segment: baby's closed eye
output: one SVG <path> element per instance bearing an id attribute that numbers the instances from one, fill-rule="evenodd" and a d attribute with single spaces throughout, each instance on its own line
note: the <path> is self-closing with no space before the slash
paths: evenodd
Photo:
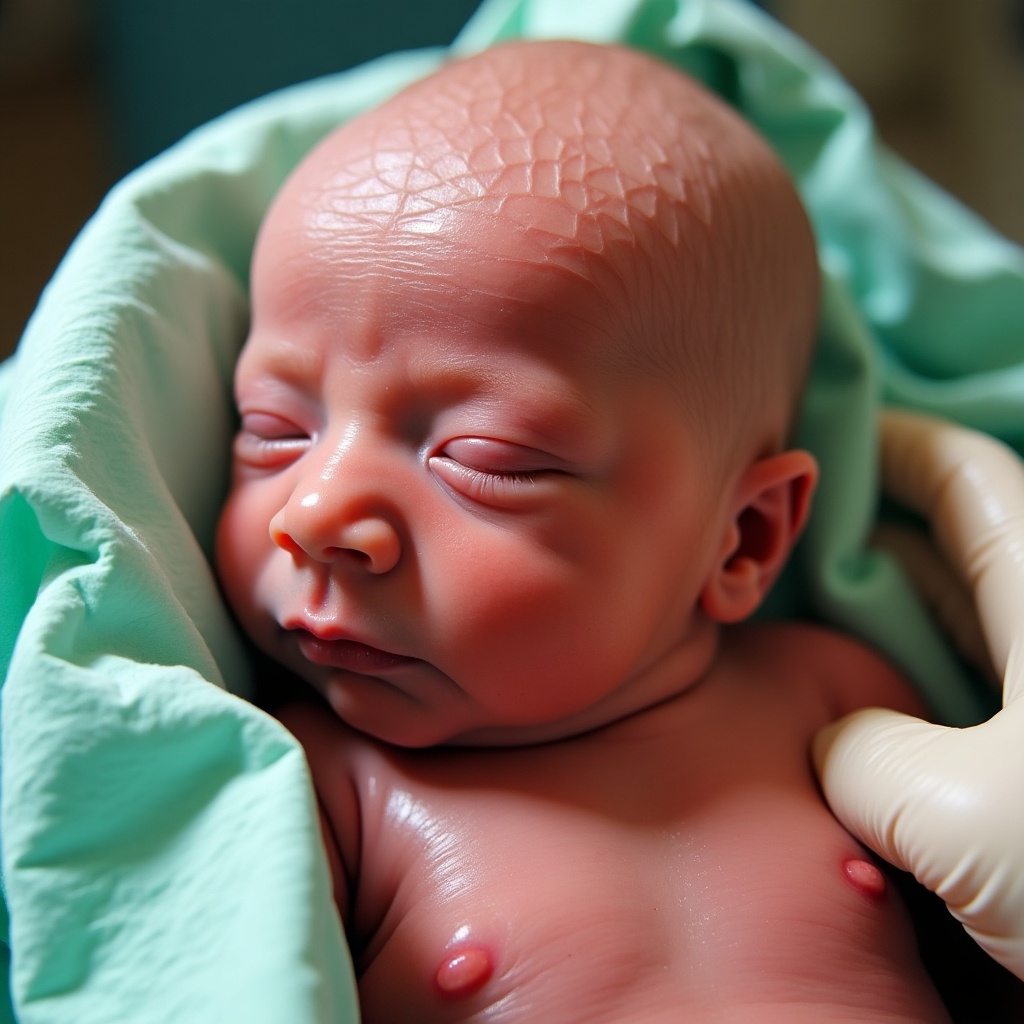
<path id="1" fill-rule="evenodd" d="M 289 420 L 276 414 L 259 411 L 243 413 L 240 428 L 234 441 L 233 452 L 235 459 L 246 466 L 259 469 L 278 469 L 294 461 L 309 447 L 311 440 L 302 428 Z"/>
<path id="2" fill-rule="evenodd" d="M 428 458 L 429 467 L 443 483 L 465 497 L 487 505 L 510 506 L 541 496 L 540 491 L 551 477 L 568 476 L 568 471 L 563 460 L 544 451 L 504 440 L 478 437 L 459 437 L 446 442 L 438 452 Z"/>

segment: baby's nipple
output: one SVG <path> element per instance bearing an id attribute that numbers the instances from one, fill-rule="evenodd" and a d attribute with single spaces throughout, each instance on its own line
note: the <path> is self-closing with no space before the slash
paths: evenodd
<path id="1" fill-rule="evenodd" d="M 464 946 L 448 950 L 435 975 L 435 982 L 438 989 L 443 995 L 451 997 L 462 997 L 471 995 L 479 990 L 492 976 L 494 969 L 493 957 L 489 950 L 474 946 Z"/>
<path id="2" fill-rule="evenodd" d="M 884 875 L 878 867 L 866 860 L 858 858 L 849 858 L 843 862 L 842 869 L 843 875 L 852 886 L 864 895 L 876 899 L 882 898 L 886 891 L 886 880 Z"/>

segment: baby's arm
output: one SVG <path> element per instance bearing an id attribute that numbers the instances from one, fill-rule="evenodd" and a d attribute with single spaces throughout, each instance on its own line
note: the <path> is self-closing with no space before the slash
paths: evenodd
<path id="1" fill-rule="evenodd" d="M 351 768 L 351 736 L 333 714 L 310 702 L 287 704 L 276 712 L 277 717 L 302 745 L 309 765 L 317 797 L 323 841 L 331 871 L 335 901 L 344 923 L 348 923 L 351 880 L 354 876 L 360 843 L 360 817 L 359 802 Z"/>

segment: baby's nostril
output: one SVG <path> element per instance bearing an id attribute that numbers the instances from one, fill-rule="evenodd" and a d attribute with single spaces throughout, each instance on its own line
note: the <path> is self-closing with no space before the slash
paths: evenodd
<path id="1" fill-rule="evenodd" d="M 372 568 L 372 560 L 370 555 L 363 551 L 354 548 L 337 546 L 325 548 L 323 553 L 325 561 L 336 561 L 342 559 L 354 564 L 360 568 L 368 569 Z"/>
<path id="2" fill-rule="evenodd" d="M 376 517 L 368 517 L 349 524 L 343 531 L 339 548 L 345 550 L 350 557 L 355 557 L 361 566 L 370 572 L 381 574 L 389 572 L 399 561 L 401 554 L 401 542 L 395 528 L 387 519 Z"/>

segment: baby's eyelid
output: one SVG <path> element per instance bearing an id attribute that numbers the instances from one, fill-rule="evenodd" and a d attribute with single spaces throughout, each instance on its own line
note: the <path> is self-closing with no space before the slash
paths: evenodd
<path id="1" fill-rule="evenodd" d="M 289 419 L 277 414 L 260 411 L 246 411 L 241 414 L 241 428 L 243 432 L 263 440 L 278 441 L 304 440 L 309 435 L 299 426 Z"/>
<path id="2" fill-rule="evenodd" d="M 557 457 L 538 449 L 508 441 L 479 437 L 458 437 L 446 442 L 439 454 L 473 470 L 496 475 L 517 475 L 564 470 L 564 462 Z"/>

